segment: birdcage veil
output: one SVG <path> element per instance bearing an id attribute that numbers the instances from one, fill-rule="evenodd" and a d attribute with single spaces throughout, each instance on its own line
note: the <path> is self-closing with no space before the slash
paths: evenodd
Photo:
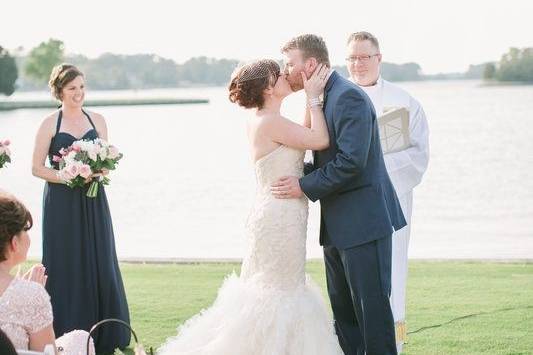
<path id="1" fill-rule="evenodd" d="M 241 83 L 261 78 L 275 77 L 280 74 L 280 69 L 279 65 L 276 61 L 269 59 L 260 59 L 240 64 L 235 70 L 232 75 L 232 79 L 236 79 L 236 83 Z"/>

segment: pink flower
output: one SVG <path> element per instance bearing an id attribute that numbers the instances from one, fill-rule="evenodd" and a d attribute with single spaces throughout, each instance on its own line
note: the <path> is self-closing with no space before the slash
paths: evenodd
<path id="1" fill-rule="evenodd" d="M 118 158 L 120 153 L 117 147 L 111 145 L 110 147 L 109 145 L 109 152 L 108 156 L 110 159 L 114 159 Z"/>
<path id="2" fill-rule="evenodd" d="M 81 151 L 81 147 L 78 145 L 75 144 L 72 146 L 72 150 L 76 152 L 80 152 Z"/>
<path id="3" fill-rule="evenodd" d="M 74 177 L 69 172 L 67 168 L 63 168 L 65 169 L 60 170 L 58 174 L 60 179 L 64 181 L 69 181 L 73 179 Z"/>
<path id="4" fill-rule="evenodd" d="M 59 151 L 59 153 L 63 156 L 67 155 L 68 151 L 64 148 L 61 148 Z"/>
<path id="5" fill-rule="evenodd" d="M 80 166 L 79 171 L 79 175 L 86 179 L 92 174 L 92 172 L 90 166 L 86 164 L 84 164 Z"/>
<path id="6" fill-rule="evenodd" d="M 0 155 L 6 154 L 4 155 L 10 156 L 11 154 L 10 150 L 5 146 L 1 146 L 0 144 Z"/>
<path id="7" fill-rule="evenodd" d="M 68 172 L 73 178 L 79 175 L 80 174 L 80 170 L 78 166 L 79 165 L 73 164 L 66 168 Z"/>
<path id="8" fill-rule="evenodd" d="M 6 146 L 10 145 L 10 141 L 11 140 L 7 139 L 2 142 L 0 140 L 0 146 Z"/>
<path id="9" fill-rule="evenodd" d="M 56 163 L 61 161 L 62 158 L 60 156 L 54 155 L 52 159 L 54 163 L 55 161 Z"/>

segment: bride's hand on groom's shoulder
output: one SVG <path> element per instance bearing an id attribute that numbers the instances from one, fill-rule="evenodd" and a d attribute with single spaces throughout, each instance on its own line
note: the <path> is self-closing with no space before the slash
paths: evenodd
<path id="1" fill-rule="evenodd" d="M 308 99 L 313 99 L 319 97 L 323 92 L 329 75 L 330 69 L 325 65 L 319 64 L 309 79 L 307 79 L 305 73 L 301 72 L 304 88 Z"/>

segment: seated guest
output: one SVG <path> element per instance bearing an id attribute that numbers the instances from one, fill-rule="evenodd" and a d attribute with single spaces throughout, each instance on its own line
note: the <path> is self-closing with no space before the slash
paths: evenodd
<path id="1" fill-rule="evenodd" d="M 56 341 L 53 326 L 52 308 L 49 297 L 43 285 L 46 281 L 45 271 L 42 265 L 35 266 L 23 278 L 18 278 L 11 275 L 13 268 L 25 261 L 30 244 L 28 230 L 32 227 L 33 221 L 30 213 L 21 202 L 14 197 L 4 193 L 0 193 L 0 328 L 9 338 L 16 349 L 38 351 L 43 351 L 45 346 L 49 344 L 56 344 L 56 353 L 65 355 L 81 353 L 85 354 L 88 332 L 76 330 L 66 334 Z M 91 353 L 94 354 L 94 346 L 91 341 Z"/>

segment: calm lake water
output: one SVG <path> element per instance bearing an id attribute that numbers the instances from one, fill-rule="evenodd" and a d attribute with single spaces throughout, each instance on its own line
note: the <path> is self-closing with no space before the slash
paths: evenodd
<path id="1" fill-rule="evenodd" d="M 131 92 L 88 92 L 87 98 L 146 96 L 206 97 L 212 100 L 207 105 L 138 106 L 90 108 L 106 116 L 111 141 L 121 149 L 125 156 L 118 169 L 111 174 L 112 182 L 107 189 L 114 225 L 118 257 L 240 258 L 245 248 L 244 225 L 255 191 L 255 177 L 247 146 L 245 123 L 250 113 L 228 102 L 224 88 L 196 88 Z M 484 87 L 477 81 L 407 82 L 400 84 L 421 102 L 427 114 L 430 126 L 431 159 L 429 168 L 422 183 L 415 191 L 410 254 L 411 258 L 533 258 L 533 86 L 506 86 Z M 31 232 L 32 240 L 30 255 L 38 258 L 41 253 L 41 201 L 44 182 L 31 175 L 31 158 L 34 137 L 41 120 L 50 110 L 18 110 L 0 113 L 0 139 L 11 138 L 14 162 L 0 172 L 0 187 L 13 193 L 23 200 L 34 214 L 35 225 Z M 321 257 L 321 249 L 318 244 L 318 204 L 311 204 L 308 240 L 308 257 Z M 283 108 L 284 114 L 298 121 L 303 114 L 304 98 L 301 93 L 287 98 Z M 17 93 L 13 99 L 42 98 L 48 95 L 44 93 Z"/>

